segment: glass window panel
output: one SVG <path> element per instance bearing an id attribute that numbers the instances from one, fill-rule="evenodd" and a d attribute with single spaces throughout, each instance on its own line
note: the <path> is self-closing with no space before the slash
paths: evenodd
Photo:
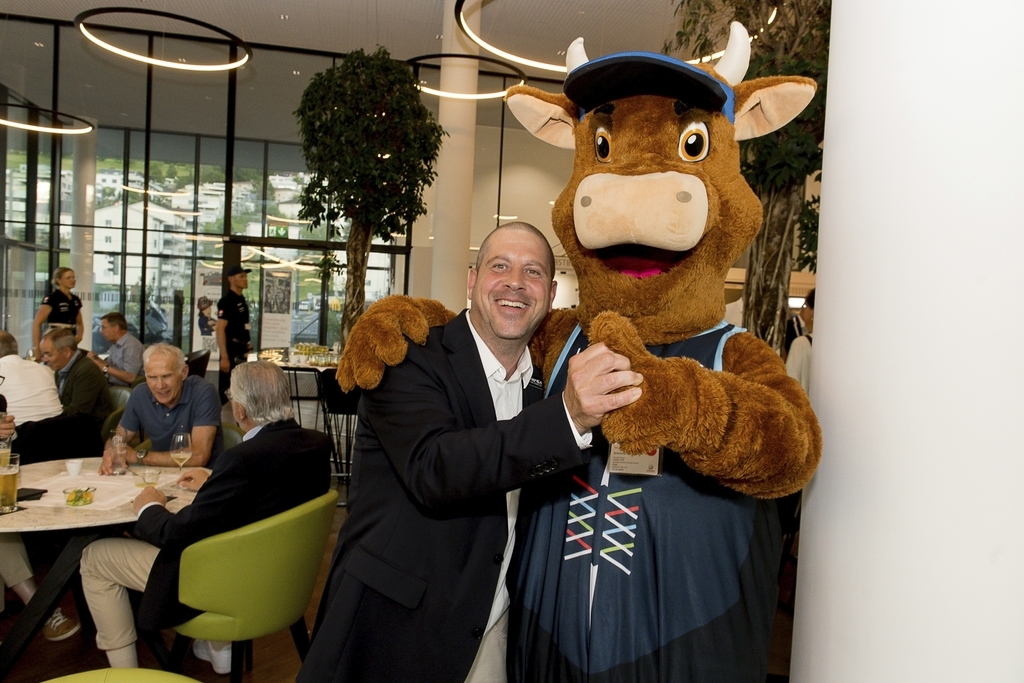
<path id="1" fill-rule="evenodd" d="M 17 339 L 20 353 L 23 357 L 31 347 L 31 325 L 41 300 L 49 290 L 43 290 L 43 283 L 46 279 L 44 261 L 43 272 L 39 272 L 39 260 L 36 252 L 27 248 L 11 245 L 6 248 L 3 255 L 3 285 L 6 291 L 4 310 L 5 315 L 4 328 Z"/>
<path id="2" fill-rule="evenodd" d="M 232 233 L 253 236 L 263 236 L 264 206 L 264 156 L 265 146 L 263 142 L 236 140 L 235 145 L 232 209 Z"/>
<path id="3" fill-rule="evenodd" d="M 152 127 L 153 131 L 194 133 L 213 136 L 226 135 L 227 123 L 228 72 L 197 72 L 163 68 L 153 70 Z M 228 50 L 225 44 L 191 41 L 157 36 L 154 42 L 154 54 L 172 56 L 177 59 L 200 63 L 222 63 L 228 61 Z"/>
<path id="4" fill-rule="evenodd" d="M 0 19 L 0 83 L 28 103 L 47 109 L 52 108 L 52 85 L 54 28 L 49 25 L 4 19 Z"/>
<path id="5" fill-rule="evenodd" d="M 105 353 L 109 348 L 109 343 L 100 333 L 100 319 L 107 313 L 120 310 L 122 306 L 121 281 L 123 266 L 123 257 L 117 253 L 103 253 L 96 251 L 93 260 L 93 283 L 94 299 L 92 308 L 91 335 L 91 349 L 97 353 Z M 138 337 L 139 333 L 137 326 L 129 323 L 129 333 Z M 102 246 L 101 239 L 97 239 L 97 247 Z"/>
<path id="6" fill-rule="evenodd" d="M 183 135 L 164 133 L 152 133 L 150 142 L 149 225 L 151 230 L 194 232 L 200 213 L 196 204 L 194 180 L 198 137 L 194 135 Z"/>
<path id="7" fill-rule="evenodd" d="M 146 290 L 147 304 L 145 316 L 145 332 L 144 343 L 149 344 L 161 342 L 173 343 L 180 339 L 181 348 L 187 352 L 191 345 L 192 260 L 187 258 L 176 258 L 165 256 L 156 257 L 150 256 L 146 262 Z M 164 250 L 162 254 L 173 253 L 173 244 L 172 249 Z M 174 238 L 178 243 L 187 241 Z"/>
<path id="8" fill-rule="evenodd" d="M 254 59 L 238 71 L 237 95 L 236 135 L 240 137 L 283 142 L 299 142 L 298 124 L 293 113 L 299 106 L 302 93 L 313 75 L 330 67 L 332 61 L 330 57 L 261 49 L 254 49 Z"/>
<path id="9" fill-rule="evenodd" d="M 124 313 L 129 325 L 135 325 L 136 329 L 142 330 L 141 324 L 142 298 L 141 290 L 142 280 L 142 256 L 127 256 L 125 260 L 125 304 Z"/>
<path id="10" fill-rule="evenodd" d="M 198 189 L 199 232 L 209 234 L 224 234 L 225 183 L 225 138 L 204 137 L 200 138 L 200 173 Z"/>
<path id="11" fill-rule="evenodd" d="M 94 119 L 102 126 L 143 130 L 145 126 L 146 81 L 146 65 L 111 53 L 84 39 L 74 27 L 61 27 L 59 82 L 60 109 L 69 113 Z M 97 36 L 130 51 L 145 54 L 147 47 L 147 38 L 142 35 L 96 29 Z"/>
<path id="12" fill-rule="evenodd" d="M 6 142 L 4 172 L 4 211 L 5 227 L 4 234 L 14 239 L 24 241 L 26 237 L 26 209 L 28 167 L 27 132 L 4 126 L 0 135 Z M 0 106 L 0 113 L 5 109 Z"/>
<path id="13" fill-rule="evenodd" d="M 298 220 L 298 213 L 300 208 L 299 197 L 309 178 L 306 169 L 300 145 L 270 143 L 268 147 L 267 213 L 268 235 L 277 236 L 286 236 L 292 239 L 326 239 L 326 229 L 322 226 L 314 230 L 307 229 L 308 223 Z"/>

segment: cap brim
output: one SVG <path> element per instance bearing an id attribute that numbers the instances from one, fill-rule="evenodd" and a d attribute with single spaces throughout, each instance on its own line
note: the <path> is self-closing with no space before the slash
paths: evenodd
<path id="1" fill-rule="evenodd" d="M 654 95 L 681 100 L 687 107 L 722 112 L 732 121 L 733 92 L 728 86 L 701 69 L 668 56 L 644 52 L 628 52 L 610 55 L 589 61 L 569 73 L 563 87 L 565 95 L 576 104 L 587 111 L 616 100 L 639 95 Z"/>

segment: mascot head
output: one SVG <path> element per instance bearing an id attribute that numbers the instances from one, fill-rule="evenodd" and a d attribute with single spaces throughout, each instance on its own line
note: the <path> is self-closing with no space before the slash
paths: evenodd
<path id="1" fill-rule="evenodd" d="M 631 319 L 646 344 L 665 343 L 687 337 L 718 324 L 724 313 L 724 287 L 727 271 L 757 234 L 762 218 L 762 205 L 741 175 L 738 141 L 764 135 L 788 123 L 809 103 L 815 92 L 814 81 L 800 77 L 772 77 L 743 82 L 750 55 L 748 34 L 740 24 L 733 23 L 726 53 L 714 68 L 693 66 L 662 54 L 636 52 L 615 54 L 588 61 L 580 38 L 569 47 L 563 96 L 524 86 L 511 87 L 506 99 L 511 111 L 532 134 L 554 145 L 575 150 L 573 174 L 553 207 L 553 227 L 578 275 L 580 291 L 579 320 L 585 327 L 601 311 L 613 310 Z"/>

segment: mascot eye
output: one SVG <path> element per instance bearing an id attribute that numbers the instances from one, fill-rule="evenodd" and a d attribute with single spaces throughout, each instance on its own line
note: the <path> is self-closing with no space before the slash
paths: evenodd
<path id="1" fill-rule="evenodd" d="M 679 155 L 684 161 L 691 162 L 695 162 L 703 160 L 707 155 L 709 151 L 709 137 L 706 125 L 700 122 L 695 122 L 687 125 L 680 136 L 679 145 Z"/>
<path id="2" fill-rule="evenodd" d="M 603 128 L 598 128 L 598 129 L 595 135 L 595 150 L 597 158 L 601 161 L 607 161 L 610 155 L 610 134 Z"/>

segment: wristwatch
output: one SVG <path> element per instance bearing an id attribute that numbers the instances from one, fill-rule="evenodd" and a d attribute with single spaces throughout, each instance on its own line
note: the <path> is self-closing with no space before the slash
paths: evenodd
<path id="1" fill-rule="evenodd" d="M 109 363 L 102 368 L 102 373 L 103 371 L 104 375 L 109 375 Z"/>
<path id="2" fill-rule="evenodd" d="M 144 458 L 148 455 L 148 451 L 144 450 L 135 450 L 136 462 L 138 464 L 144 464 Z"/>

